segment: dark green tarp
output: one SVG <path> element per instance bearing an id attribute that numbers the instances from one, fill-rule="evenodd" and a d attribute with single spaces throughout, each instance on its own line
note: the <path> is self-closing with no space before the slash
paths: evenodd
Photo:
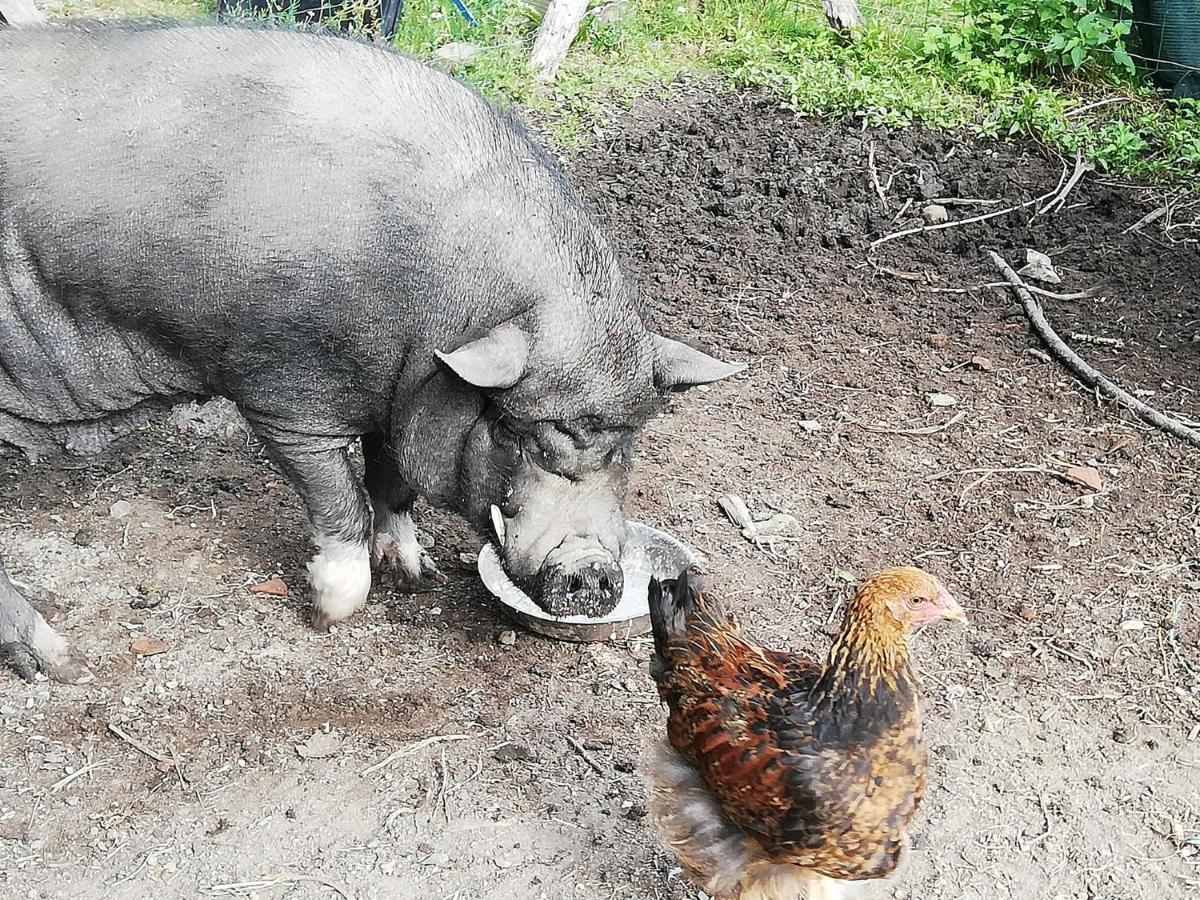
<path id="1" fill-rule="evenodd" d="M 1137 24 L 1137 33 L 1141 47 L 1141 55 L 1149 59 L 1141 61 L 1153 74 L 1155 79 L 1162 87 L 1173 88 L 1176 96 L 1200 97 L 1200 0 L 1134 0 L 1134 13 Z"/>

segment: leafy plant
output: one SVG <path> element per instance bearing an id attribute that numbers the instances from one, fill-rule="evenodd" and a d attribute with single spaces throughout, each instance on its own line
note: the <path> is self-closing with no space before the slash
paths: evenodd
<path id="1" fill-rule="evenodd" d="M 953 0 L 947 22 L 932 25 L 925 34 L 925 51 L 932 56 L 941 56 L 957 64 L 968 64 L 980 60 L 991 61 L 1013 73 L 1038 76 L 1064 69 L 1076 72 L 1087 65 L 1098 71 L 1117 71 L 1126 76 L 1134 74 L 1135 66 L 1124 44 L 1132 23 L 1125 15 L 1132 12 L 1132 0 L 1036 0 L 1032 3 L 1015 0 Z"/>

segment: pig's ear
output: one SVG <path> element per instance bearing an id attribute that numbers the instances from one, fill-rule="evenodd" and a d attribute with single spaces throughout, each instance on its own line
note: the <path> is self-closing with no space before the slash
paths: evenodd
<path id="1" fill-rule="evenodd" d="M 447 353 L 435 350 L 435 355 L 466 382 L 478 388 L 491 389 L 506 389 L 514 386 L 524 373 L 528 357 L 528 338 L 518 325 L 507 322 L 497 326 L 483 336 Z"/>
<path id="2" fill-rule="evenodd" d="M 748 367 L 744 364 L 726 363 L 678 341 L 652 333 L 656 356 L 654 370 L 655 385 L 661 390 L 680 390 L 717 381 L 742 372 Z"/>

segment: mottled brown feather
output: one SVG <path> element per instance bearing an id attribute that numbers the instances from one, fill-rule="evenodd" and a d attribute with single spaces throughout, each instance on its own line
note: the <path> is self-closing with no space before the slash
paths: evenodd
<path id="1" fill-rule="evenodd" d="M 885 610 L 887 597 L 910 586 L 883 579 L 853 600 L 824 667 L 806 659 L 753 646 L 726 617 L 712 614 L 701 596 L 684 632 L 670 639 L 658 689 L 669 709 L 668 742 L 695 770 L 720 807 L 721 815 L 752 840 L 768 864 L 794 866 L 835 879 L 879 879 L 893 874 L 901 857 L 906 831 L 924 795 L 927 764 L 914 675 L 909 661 L 906 630 Z"/>

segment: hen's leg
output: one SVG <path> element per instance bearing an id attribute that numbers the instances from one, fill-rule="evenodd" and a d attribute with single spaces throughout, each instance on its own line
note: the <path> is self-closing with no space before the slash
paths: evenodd
<path id="1" fill-rule="evenodd" d="M 382 435 L 374 434 L 363 437 L 365 465 L 365 482 L 374 512 L 374 530 L 372 558 L 377 566 L 385 564 L 400 574 L 401 589 L 410 592 L 420 592 L 447 581 L 433 560 L 420 545 L 411 513 L 418 495 L 403 482 L 390 453 L 390 449 Z"/>
<path id="2" fill-rule="evenodd" d="M 366 495 L 350 464 L 346 447 L 315 446 L 302 440 L 285 440 L 260 434 L 268 453 L 294 485 L 306 506 L 318 551 L 308 565 L 310 583 L 314 594 L 313 627 L 324 632 L 332 624 L 347 618 L 365 605 L 371 584 L 369 555 L 370 517 Z"/>
<path id="3" fill-rule="evenodd" d="M 86 684 L 95 677 L 83 662 L 69 653 L 67 642 L 48 625 L 42 615 L 33 607 L 12 582 L 0 560 L 0 665 L 10 666 L 23 680 L 32 681 L 38 672 L 43 672 L 56 681 L 71 684 Z"/>

